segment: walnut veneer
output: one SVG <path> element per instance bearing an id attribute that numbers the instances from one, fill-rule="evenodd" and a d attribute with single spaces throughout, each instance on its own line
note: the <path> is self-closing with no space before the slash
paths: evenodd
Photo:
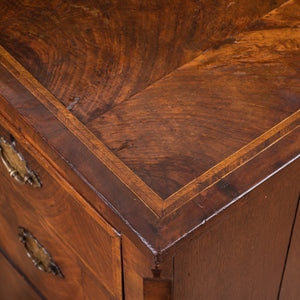
<path id="1" fill-rule="evenodd" d="M 0 248 L 30 283 L 37 295 L 51 299 L 192 299 L 297 299 L 299 295 L 298 264 L 299 252 L 300 138 L 300 1 L 243 1 L 155 1 L 82 1 L 1 1 L 0 9 L 0 134 L 25 161 L 41 182 L 41 189 L 16 182 L 17 162 L 7 159 L 6 167 L 0 165 Z M 35 264 L 42 269 L 37 259 L 50 255 L 61 271 L 64 278 L 39 271 L 26 255 L 24 245 L 29 247 Z M 37 242 L 30 245 L 18 240 L 19 225 L 29 231 Z M 11 272 L 5 267 L 0 273 Z"/>

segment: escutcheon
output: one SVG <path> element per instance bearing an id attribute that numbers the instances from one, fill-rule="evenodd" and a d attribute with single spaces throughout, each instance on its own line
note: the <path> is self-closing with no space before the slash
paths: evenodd
<path id="1" fill-rule="evenodd" d="M 23 227 L 18 227 L 18 233 L 19 239 L 23 244 L 26 250 L 28 256 L 36 267 L 40 270 L 46 273 L 51 273 L 56 276 L 64 278 L 64 276 L 59 267 L 53 262 L 52 257 L 49 252 L 45 249 L 33 235 Z"/>
<path id="2" fill-rule="evenodd" d="M 9 144 L 2 136 L 0 139 L 0 155 L 2 162 L 12 178 L 14 178 L 18 183 L 23 184 L 28 184 L 36 188 L 41 188 L 41 184 L 38 178 L 33 171 L 29 169 L 26 162 L 20 153 L 19 153 L 14 149 L 13 145 Z"/>

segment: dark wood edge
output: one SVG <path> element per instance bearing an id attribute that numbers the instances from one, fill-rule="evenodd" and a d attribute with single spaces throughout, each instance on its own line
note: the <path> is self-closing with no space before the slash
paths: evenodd
<path id="1" fill-rule="evenodd" d="M 295 128 L 299 122 L 299 111 L 288 118 L 253 142 L 252 146 L 263 145 L 259 153 L 256 152 L 249 156 L 243 166 L 237 165 L 231 172 L 224 175 L 203 190 L 191 196 L 189 201 L 181 202 L 179 207 L 176 206 L 161 218 L 162 214 L 161 206 L 163 202 L 161 198 L 155 200 L 157 213 L 144 203 L 153 201 L 150 195 L 146 201 L 141 201 L 142 207 L 136 200 L 137 193 L 133 193 L 131 189 L 102 161 L 106 153 L 105 146 L 94 136 L 73 116 L 63 106 L 58 100 L 43 87 L 1 47 L 0 56 L 0 63 L 6 67 L 10 68 L 10 73 L 15 77 L 16 83 L 21 84 L 23 89 L 31 94 L 30 105 L 11 105 L 12 99 L 1 98 L 0 106 L 4 116 L 10 122 L 10 126 L 14 123 L 16 134 L 18 131 L 17 127 L 22 124 L 22 134 L 38 151 L 44 157 L 56 168 L 63 177 L 68 179 L 72 188 L 76 186 L 77 193 L 87 195 L 81 201 L 86 202 L 87 198 L 93 209 L 97 211 L 115 227 L 120 231 L 128 232 L 128 236 L 140 246 L 142 241 L 143 247 L 155 254 L 160 251 L 165 252 L 181 239 L 200 226 L 215 214 L 206 215 L 201 212 L 196 198 L 215 191 L 217 196 L 219 182 L 231 176 L 237 176 L 249 168 L 247 184 L 235 187 L 240 194 L 244 194 L 243 188 L 248 189 L 271 174 L 299 154 L 299 146 L 296 141 L 290 138 L 292 133 L 297 132 Z M 122 188 L 122 201 L 113 197 L 108 197 L 102 194 L 102 188 L 92 184 L 92 178 L 85 175 L 80 168 L 68 163 L 71 157 L 64 157 L 58 144 L 54 142 L 50 133 L 45 134 L 44 128 L 39 126 L 38 117 L 40 110 L 66 134 L 80 147 L 86 147 L 86 151 L 90 152 L 99 166 L 103 165 L 111 172 L 111 176 L 116 176 L 118 180 L 116 186 Z M 281 144 L 286 144 L 291 149 L 287 152 L 284 147 L 275 153 L 284 153 L 285 157 L 279 163 L 276 155 L 266 159 L 261 159 L 273 149 L 279 149 Z M 232 194 L 228 193 L 226 197 L 224 196 L 214 208 L 214 212 L 222 209 L 232 201 Z M 248 166 L 257 161 L 266 166 L 258 179 L 253 169 Z M 88 133 L 88 141 L 92 143 L 87 147 L 85 143 L 84 133 Z M 64 159 L 64 170 L 56 161 Z M 145 200 L 141 194 L 137 198 Z M 80 186 L 74 185 L 80 181 Z M 229 183 L 229 192 L 232 188 Z M 73 120 L 77 126 L 73 126 Z M 191 207 L 194 215 L 191 215 Z M 33 127 L 35 131 L 32 136 Z M 88 191 L 84 191 L 88 187 Z"/>
<path id="2" fill-rule="evenodd" d="M 3 257 L 7 262 L 23 279 L 42 300 L 46 300 L 46 298 L 42 293 L 29 279 L 23 272 L 15 263 L 7 253 L 1 248 L 0 249 L 0 256 L 2 255 Z"/>
<path id="3" fill-rule="evenodd" d="M 258 155 L 233 172 L 222 178 L 218 182 L 199 194 L 196 198 L 182 206 L 178 211 L 166 217 L 161 219 L 159 237 L 155 248 L 160 249 L 161 260 L 168 259 L 180 247 L 188 240 L 205 232 L 231 214 L 232 209 L 243 204 L 243 197 L 281 170 L 291 165 L 297 165 L 300 173 L 300 126 L 299 126 L 283 138 L 269 147 Z M 204 211 L 201 207 L 201 201 L 207 201 L 211 202 L 210 210 Z"/>
<path id="4" fill-rule="evenodd" d="M 158 216 L 160 217 L 163 200 L 130 169 L 116 156 L 83 124 L 51 93 L 41 84 L 20 64 L 0 45 L 0 63 L 37 99 L 65 126 L 110 170 L 125 185 L 151 210 Z"/>
<path id="5" fill-rule="evenodd" d="M 138 199 L 146 205 L 157 217 L 161 217 L 170 214 L 195 197 L 208 187 L 218 181 L 221 177 L 225 176 L 236 169 L 287 133 L 288 133 L 300 124 L 300 109 L 291 115 L 272 128 L 249 143 L 201 175 L 193 180 L 164 200 L 160 197 L 117 157 L 113 153 L 84 125 L 71 113 L 43 86 L 7 52 L 4 48 L 0 46 L 0 63 L 29 91 L 65 126 L 124 184 L 136 195 Z M 194 60 L 199 60 L 200 55 Z"/>
<path id="6" fill-rule="evenodd" d="M 30 152 L 31 154 L 62 187 L 79 202 L 90 216 L 98 223 L 102 224 L 113 239 L 116 233 L 120 238 L 124 234 L 130 238 L 138 248 L 142 249 L 150 255 L 153 255 L 152 248 L 148 246 L 136 231 L 132 229 L 124 219 L 109 205 L 104 201 L 100 194 L 95 192 L 77 172 L 74 173 L 74 169 L 69 166 L 64 159 L 58 155 L 56 151 L 50 147 L 36 131 L 33 131 L 32 127 L 20 118 L 19 113 L 9 106 L 3 106 L 5 100 L 0 94 L 0 106 L 1 110 L 0 117 L 0 123 L 3 128 L 13 135 L 26 151 Z M 8 115 L 3 116 L 7 111 Z M 16 120 L 13 125 L 12 120 Z M 13 119 L 8 120 L 9 116 Z"/>
<path id="7" fill-rule="evenodd" d="M 177 248 L 187 238 L 192 238 L 195 232 L 203 232 L 207 230 L 208 223 L 214 222 L 214 217 L 226 208 L 239 200 L 241 196 L 249 192 L 253 187 L 260 184 L 270 177 L 270 174 L 274 174 L 284 166 L 289 164 L 299 156 L 300 151 L 299 147 L 300 133 L 300 126 L 286 136 L 270 146 L 264 151 L 248 162 L 221 180 L 227 184 L 221 195 L 217 184 L 211 186 L 202 193 L 206 199 L 211 198 L 218 197 L 220 208 L 211 215 L 202 214 L 195 210 L 195 215 L 191 215 L 189 208 L 196 204 L 192 201 L 188 202 L 177 211 L 161 219 L 160 223 L 156 225 L 156 235 L 154 231 L 151 235 L 147 234 L 140 236 L 137 230 L 142 231 L 142 228 L 147 224 L 147 220 L 137 226 L 135 230 L 131 231 L 128 227 L 129 223 L 124 224 L 121 220 L 115 222 L 117 218 L 111 212 L 108 207 L 110 214 L 107 214 L 107 209 L 104 209 L 99 206 L 94 206 L 87 204 L 85 199 L 79 194 L 80 203 L 84 202 L 92 211 L 96 210 L 102 212 L 106 212 L 104 215 L 112 217 L 110 224 L 114 221 L 112 225 L 130 238 L 140 249 L 143 248 L 152 255 L 158 253 L 163 256 Z M 42 154 L 31 143 L 9 122 L 0 114 L 0 118 L 2 125 L 12 132 L 17 138 L 22 141 L 22 145 L 28 151 L 35 149 L 36 154 L 34 157 L 40 156 L 40 163 L 44 166 L 43 160 L 47 160 L 48 165 L 50 162 L 45 158 L 45 154 L 49 157 L 41 148 Z M 234 187 L 230 184 L 240 177 L 240 174 L 247 174 L 246 179 L 240 187 Z M 72 192 L 77 194 L 79 192 L 74 189 L 73 184 L 69 183 L 63 178 L 66 183 L 65 187 L 69 186 Z M 52 166 L 52 168 L 47 170 L 49 173 L 58 172 L 56 166 Z M 86 197 L 96 198 L 90 192 Z M 235 198 L 233 198 L 232 191 L 235 190 Z M 64 175 L 58 173 L 59 178 Z M 186 224 L 187 219 L 190 223 Z M 140 239 L 143 239 L 142 244 Z M 219 217 L 218 220 L 223 219 Z"/>
<path id="8" fill-rule="evenodd" d="M 59 185 L 74 199 L 85 212 L 91 218 L 99 225 L 100 225 L 110 238 L 111 242 L 112 261 L 110 262 L 114 265 L 113 272 L 114 270 L 113 277 L 117 287 L 122 287 L 122 280 L 121 275 L 118 271 L 121 267 L 121 233 L 116 230 L 85 200 L 55 168 L 39 153 L 37 149 L 24 138 L 21 133 L 0 114 L 0 124 L 6 131 L 14 136 L 18 147 L 20 146 L 31 155 Z M 62 237 L 59 231 L 50 223 L 44 220 L 40 221 L 53 232 L 67 247 L 71 251 L 76 255 L 93 276 L 102 282 L 103 280 L 95 270 L 89 265 L 78 251 L 78 250 Z M 122 293 L 121 289 L 116 290 L 111 290 L 107 284 L 103 284 L 103 286 L 109 293 L 121 295 Z"/>
<path id="9" fill-rule="evenodd" d="M 187 202 L 190 201 L 202 192 L 225 176 L 229 174 L 263 151 L 268 147 L 281 139 L 295 128 L 300 125 L 300 109 L 282 121 L 275 126 L 252 141 L 207 171 L 203 174 L 186 185 L 166 199 L 163 212 L 165 216 L 174 212 Z"/>

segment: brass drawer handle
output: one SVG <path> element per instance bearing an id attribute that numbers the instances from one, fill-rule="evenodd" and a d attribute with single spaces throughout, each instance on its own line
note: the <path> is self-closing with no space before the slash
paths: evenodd
<path id="1" fill-rule="evenodd" d="M 9 144 L 2 136 L 0 142 L 0 155 L 2 162 L 12 178 L 14 178 L 18 183 L 23 184 L 28 184 L 34 187 L 40 188 L 41 184 L 37 177 L 32 170 L 29 169 L 26 162 L 23 158 L 20 153 L 19 153 L 14 149 L 13 145 Z"/>
<path id="2" fill-rule="evenodd" d="M 18 227 L 18 233 L 19 239 L 23 244 L 26 250 L 28 256 L 32 261 L 35 266 L 40 270 L 46 273 L 51 273 L 56 276 L 58 276 L 62 278 L 64 278 L 64 276 L 59 267 L 53 262 L 52 257 L 49 253 L 39 242 L 31 233 L 22 227 Z"/>

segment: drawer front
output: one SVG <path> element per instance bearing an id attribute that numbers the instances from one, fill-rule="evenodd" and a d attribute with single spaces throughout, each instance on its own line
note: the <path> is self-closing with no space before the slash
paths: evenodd
<path id="1" fill-rule="evenodd" d="M 13 267 L 2 254 L 0 251 L 0 300 L 20 300 L 18 299 L 26 300 L 37 300 L 41 298 L 29 284 L 25 280 Z"/>
<path id="2" fill-rule="evenodd" d="M 74 190 L 22 137 L 13 127 L 9 128 L 6 122 L 0 129 L 0 135 L 8 143 L 15 140 L 14 149 L 19 152 L 27 163 L 28 169 L 33 171 L 41 184 L 41 187 L 34 187 L 28 183 L 23 184 L 18 180 L 10 176 L 6 165 L 0 162 L 0 232 L 1 236 L 0 245 L 17 264 L 28 277 L 47 298 L 72 299 L 120 299 L 122 295 L 122 281 L 120 243 L 120 236 L 93 210 L 85 202 Z M 18 232 L 18 227 L 23 227 L 36 242 L 40 247 L 52 256 L 53 261 L 60 269 L 65 278 L 42 272 L 36 268 L 26 253 L 28 245 L 19 241 Z"/>

